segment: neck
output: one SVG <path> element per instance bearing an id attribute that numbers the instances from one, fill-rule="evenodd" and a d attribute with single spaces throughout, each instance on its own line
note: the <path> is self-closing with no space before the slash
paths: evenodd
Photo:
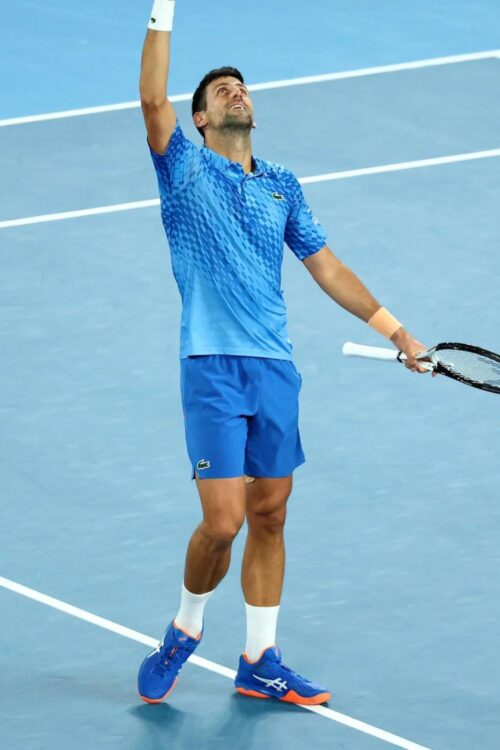
<path id="1" fill-rule="evenodd" d="M 224 131 L 210 132 L 206 133 L 205 142 L 206 146 L 217 153 L 233 162 L 242 164 L 243 171 L 247 174 L 252 171 L 252 146 L 250 134 L 236 131 L 226 130 Z"/>

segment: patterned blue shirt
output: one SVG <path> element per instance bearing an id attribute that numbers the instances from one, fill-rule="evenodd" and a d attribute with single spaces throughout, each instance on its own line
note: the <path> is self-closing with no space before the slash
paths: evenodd
<path id="1" fill-rule="evenodd" d="M 199 148 L 186 138 L 178 123 L 165 152 L 162 156 L 151 150 L 159 185 L 162 218 L 170 248 L 172 268 L 182 299 L 180 358 L 192 355 L 217 354 L 265 357 L 292 360 L 292 344 L 287 333 L 287 313 L 281 286 L 281 273 L 284 241 L 301 261 L 326 245 L 326 235 L 306 204 L 300 185 L 294 175 L 282 166 L 253 158 L 253 173 L 245 175 L 242 166 L 223 157 L 206 147 Z"/>

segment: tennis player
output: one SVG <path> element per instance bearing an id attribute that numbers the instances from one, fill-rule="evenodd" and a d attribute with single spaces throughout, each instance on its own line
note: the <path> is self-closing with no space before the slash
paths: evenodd
<path id="1" fill-rule="evenodd" d="M 162 702 L 173 687 L 180 668 L 202 641 L 204 608 L 229 568 L 232 543 L 246 519 L 248 528 L 241 578 L 246 610 L 247 632 L 245 650 L 240 659 L 235 685 L 240 693 L 258 698 L 273 697 L 290 703 L 319 704 L 331 698 L 330 690 L 305 679 L 284 665 L 275 639 L 285 566 L 284 525 L 294 470 L 305 461 L 298 428 L 298 401 L 302 378 L 294 365 L 281 284 L 281 271 L 284 241 L 319 285 L 334 301 L 373 327 L 407 355 L 409 370 L 422 371 L 413 355 L 427 347 L 413 338 L 374 298 L 350 269 L 340 262 L 327 245 L 325 232 L 307 205 L 296 177 L 287 168 L 252 156 L 253 105 L 240 71 L 223 67 L 204 76 L 192 100 L 193 121 L 205 144 L 200 148 L 186 138 L 166 95 L 174 0 L 155 0 L 143 50 L 140 92 L 150 150 L 159 185 L 162 218 L 170 248 L 173 271 L 182 299 L 180 355 L 181 389 L 187 447 L 202 506 L 203 519 L 189 541 L 179 609 L 157 648 L 143 660 L 138 677 L 139 694 L 146 703 Z"/>

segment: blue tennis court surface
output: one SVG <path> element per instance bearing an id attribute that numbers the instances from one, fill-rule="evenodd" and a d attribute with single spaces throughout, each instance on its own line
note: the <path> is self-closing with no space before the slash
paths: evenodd
<path id="1" fill-rule="evenodd" d="M 380 337 L 327 299 L 292 253 L 285 252 L 283 280 L 295 360 L 302 375 L 301 432 L 307 463 L 296 471 L 287 527 L 287 574 L 278 632 L 286 663 L 334 690 L 325 714 L 235 695 L 227 675 L 189 663 L 167 705 L 140 704 L 134 687 L 139 663 L 177 609 L 186 543 L 201 514 L 185 446 L 179 388 L 178 343 L 180 305 L 157 205 L 127 209 L 124 204 L 158 197 L 139 108 L 0 126 L 1 186 L 0 221 L 0 442 L 2 582 L 0 644 L 2 650 L 0 746 L 13 750 L 117 748 L 121 750 L 297 748 L 495 750 L 500 746 L 498 628 L 500 616 L 499 399 L 442 378 L 417 377 L 394 365 L 344 359 L 340 353 L 344 340 L 381 345 Z M 208 67 L 236 63 L 253 83 L 484 52 L 482 57 L 254 92 L 257 156 L 286 164 L 302 179 L 307 199 L 329 233 L 329 245 L 416 336 L 428 344 L 457 339 L 499 351 L 500 122 L 500 6 L 495 2 L 315 2 L 308 11 L 283 2 L 250 4 L 179 2 L 172 67 L 172 94 L 191 92 Z M 17 70 L 3 90 L 1 117 L 7 119 L 136 99 L 140 52 L 149 5 L 88 2 L 77 11 L 56 0 L 37 6 L 23 1 L 1 15 L 13 31 L 24 17 L 23 34 L 11 33 L 0 55 L 3 70 Z M 243 538 L 235 544 L 231 571 L 208 606 L 205 636 L 197 655 L 233 670 L 244 644 L 244 607 L 238 578 Z M 11 581 L 136 631 L 137 637 L 27 598 Z M 196 142 L 188 101 L 175 104 L 183 127 Z M 58 220 L 54 214 L 111 206 L 123 209 Z M 333 711 L 365 723 L 350 727 Z"/>

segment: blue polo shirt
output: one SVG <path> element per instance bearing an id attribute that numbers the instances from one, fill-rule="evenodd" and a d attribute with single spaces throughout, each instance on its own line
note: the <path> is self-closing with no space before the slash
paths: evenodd
<path id="1" fill-rule="evenodd" d="M 252 173 L 245 175 L 242 166 L 223 157 L 206 147 L 199 148 L 187 139 L 178 123 L 165 152 L 162 156 L 150 150 L 159 183 L 162 219 L 169 244 L 173 271 L 182 299 L 180 350 L 181 360 L 191 355 L 218 354 L 265 357 L 292 360 L 292 344 L 288 336 L 286 307 L 281 286 L 281 274 L 284 241 L 301 261 L 326 245 L 326 234 L 307 205 L 296 177 L 282 166 L 254 158 Z"/>

